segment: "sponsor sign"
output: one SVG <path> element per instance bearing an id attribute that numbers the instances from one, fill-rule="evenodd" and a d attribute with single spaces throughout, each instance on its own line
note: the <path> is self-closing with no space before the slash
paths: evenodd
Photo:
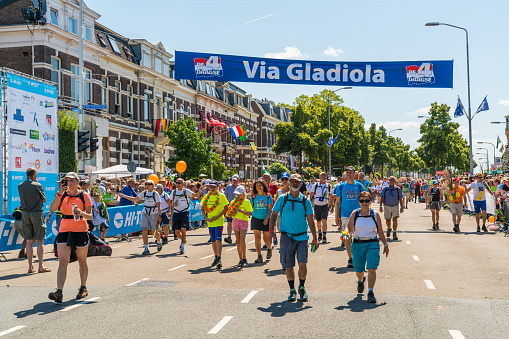
<path id="1" fill-rule="evenodd" d="M 176 51 L 175 56 L 176 79 L 228 81 L 291 84 L 303 84 L 329 86 L 360 86 L 383 87 L 428 88 L 453 88 L 453 60 L 400 61 L 380 62 L 367 62 L 291 60 L 260 58 L 219 54 Z"/>
<path id="2" fill-rule="evenodd" d="M 37 130 L 30 130 L 30 139 L 40 140 L 39 139 L 39 131 Z"/>
<path id="3" fill-rule="evenodd" d="M 11 134 L 21 135 L 22 136 L 26 136 L 26 131 L 24 130 L 15 129 L 11 128 L 10 131 Z"/>

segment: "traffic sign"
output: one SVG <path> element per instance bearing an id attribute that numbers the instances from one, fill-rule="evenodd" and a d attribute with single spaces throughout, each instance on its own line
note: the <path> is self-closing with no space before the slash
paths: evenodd
<path id="1" fill-rule="evenodd" d="M 132 161 L 128 163 L 127 168 L 129 172 L 134 173 L 136 171 L 137 165 L 134 161 Z"/>
<path id="2" fill-rule="evenodd" d="M 107 105 L 84 105 L 84 109 L 107 109 Z"/>
<path id="3" fill-rule="evenodd" d="M 80 113 L 80 109 L 78 108 L 72 108 L 72 111 L 78 113 Z"/>

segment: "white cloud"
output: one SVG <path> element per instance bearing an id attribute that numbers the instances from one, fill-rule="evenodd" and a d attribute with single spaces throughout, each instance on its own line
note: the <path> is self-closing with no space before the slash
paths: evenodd
<path id="1" fill-rule="evenodd" d="M 427 115 L 431 107 L 432 106 L 428 106 L 426 107 L 420 108 L 416 110 L 404 113 L 407 115 Z"/>
<path id="2" fill-rule="evenodd" d="M 509 106 L 509 98 L 506 100 L 499 100 L 498 104 L 502 105 L 503 106 Z"/>
<path id="3" fill-rule="evenodd" d="M 411 129 L 416 129 L 420 128 L 421 123 L 414 121 L 400 122 L 402 121 L 388 121 L 383 123 L 377 124 L 377 127 L 383 125 L 386 130 L 390 130 L 394 129 L 401 128 L 404 130 Z"/>
<path id="4" fill-rule="evenodd" d="M 343 51 L 339 49 L 335 49 L 334 47 L 330 46 L 329 46 L 324 50 L 323 55 L 333 57 L 339 57 L 339 54 L 343 53 Z"/>
<path id="5" fill-rule="evenodd" d="M 293 46 L 288 46 L 283 48 L 285 49 L 281 52 L 273 53 L 266 53 L 265 52 L 264 57 L 268 58 L 285 59 L 297 59 L 308 58 L 309 56 L 310 55 L 301 52 L 297 47 Z"/>
<path id="6" fill-rule="evenodd" d="M 468 141 L 468 127 L 462 125 L 458 128 L 458 132 L 465 135 L 467 139 L 467 143 Z M 477 134 L 477 131 L 476 130 L 472 130 L 472 134 Z"/>

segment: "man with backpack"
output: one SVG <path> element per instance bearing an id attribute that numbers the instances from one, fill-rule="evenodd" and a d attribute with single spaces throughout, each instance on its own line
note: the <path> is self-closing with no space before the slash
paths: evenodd
<path id="1" fill-rule="evenodd" d="M 295 261 L 297 257 L 298 267 L 299 284 L 298 293 L 301 301 L 308 301 L 308 296 L 304 287 L 307 274 L 308 242 L 309 238 L 308 227 L 312 234 L 312 245 L 316 250 L 319 246 L 317 238 L 316 229 L 313 217 L 313 211 L 309 199 L 299 191 L 302 184 L 301 176 L 293 173 L 290 177 L 290 192 L 286 193 L 278 198 L 274 206 L 272 215 L 269 224 L 269 241 L 271 241 L 274 233 L 274 227 L 279 213 L 281 213 L 281 221 L 280 228 L 281 232 L 280 243 L 280 260 L 282 267 L 285 271 L 290 289 L 288 300 L 294 302 L 297 298 L 297 291 L 295 288 L 295 275 L 294 271 Z"/>
<path id="2" fill-rule="evenodd" d="M 387 238 L 389 238 L 392 230 L 391 225 L 392 220 L 393 232 L 393 240 L 398 241 L 397 232 L 399 214 L 404 212 L 404 203 L 403 194 L 401 188 L 395 185 L 396 179 L 393 175 L 389 179 L 389 186 L 384 187 L 380 195 L 380 212 L 384 212 L 384 217 L 386 221 L 387 227 Z M 398 203 L 401 206 L 398 210 Z"/>
<path id="3" fill-rule="evenodd" d="M 191 199 L 193 192 L 185 187 L 183 178 L 178 178 L 176 181 L 176 189 L 172 191 L 170 195 L 169 200 L 172 212 L 172 228 L 179 239 L 181 239 L 180 254 L 184 254 L 185 249 L 184 246 L 186 243 L 186 230 L 189 229 L 189 218 L 190 204 L 189 199 Z"/>
<path id="4" fill-rule="evenodd" d="M 327 243 L 327 221 L 329 209 L 329 203 L 332 199 L 332 189 L 331 185 L 327 181 L 327 172 L 321 172 L 319 176 L 319 182 L 315 183 L 309 190 L 309 199 L 314 202 L 314 215 L 317 222 L 318 234 L 318 241 L 323 241 L 324 244 Z M 323 239 L 322 236 L 322 231 L 323 233 Z"/>

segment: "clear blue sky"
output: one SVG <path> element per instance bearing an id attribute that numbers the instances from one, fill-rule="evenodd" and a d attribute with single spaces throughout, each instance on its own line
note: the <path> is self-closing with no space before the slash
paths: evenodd
<path id="1" fill-rule="evenodd" d="M 431 101 L 451 105 L 451 117 L 459 94 L 467 110 L 466 53 L 464 31 L 444 26 L 424 27 L 425 22 L 439 21 L 467 28 L 469 32 L 472 114 L 487 93 L 490 110 L 477 115 L 473 121 L 474 152 L 486 152 L 476 150 L 476 141 L 496 142 L 497 133 L 505 144 L 504 125 L 491 125 L 489 121 L 503 121 L 504 114 L 509 114 L 509 68 L 503 66 L 509 59 L 509 48 L 507 41 L 509 1 L 484 1 L 458 0 L 417 2 L 400 0 L 312 1 L 173 1 L 151 0 L 139 1 L 129 0 L 119 1 L 85 0 L 86 5 L 103 16 L 98 21 L 128 38 L 143 38 L 154 43 L 161 41 L 168 51 L 182 50 L 242 55 L 324 60 L 363 61 L 429 60 L 454 59 L 454 89 L 408 89 L 359 87 L 339 92 L 345 100 L 344 104 L 361 112 L 367 123 L 383 124 L 388 129 L 405 128 L 392 134 L 400 137 L 413 148 L 418 145 L 420 119 L 416 115 L 426 113 Z M 238 83 L 240 87 L 257 97 L 290 103 L 300 94 L 313 95 L 324 88 L 317 86 L 250 84 Z M 468 120 L 463 117 L 455 120 L 461 124 L 460 131 L 468 141 Z M 491 163 L 493 158 L 493 146 L 485 145 L 488 149 Z"/>

